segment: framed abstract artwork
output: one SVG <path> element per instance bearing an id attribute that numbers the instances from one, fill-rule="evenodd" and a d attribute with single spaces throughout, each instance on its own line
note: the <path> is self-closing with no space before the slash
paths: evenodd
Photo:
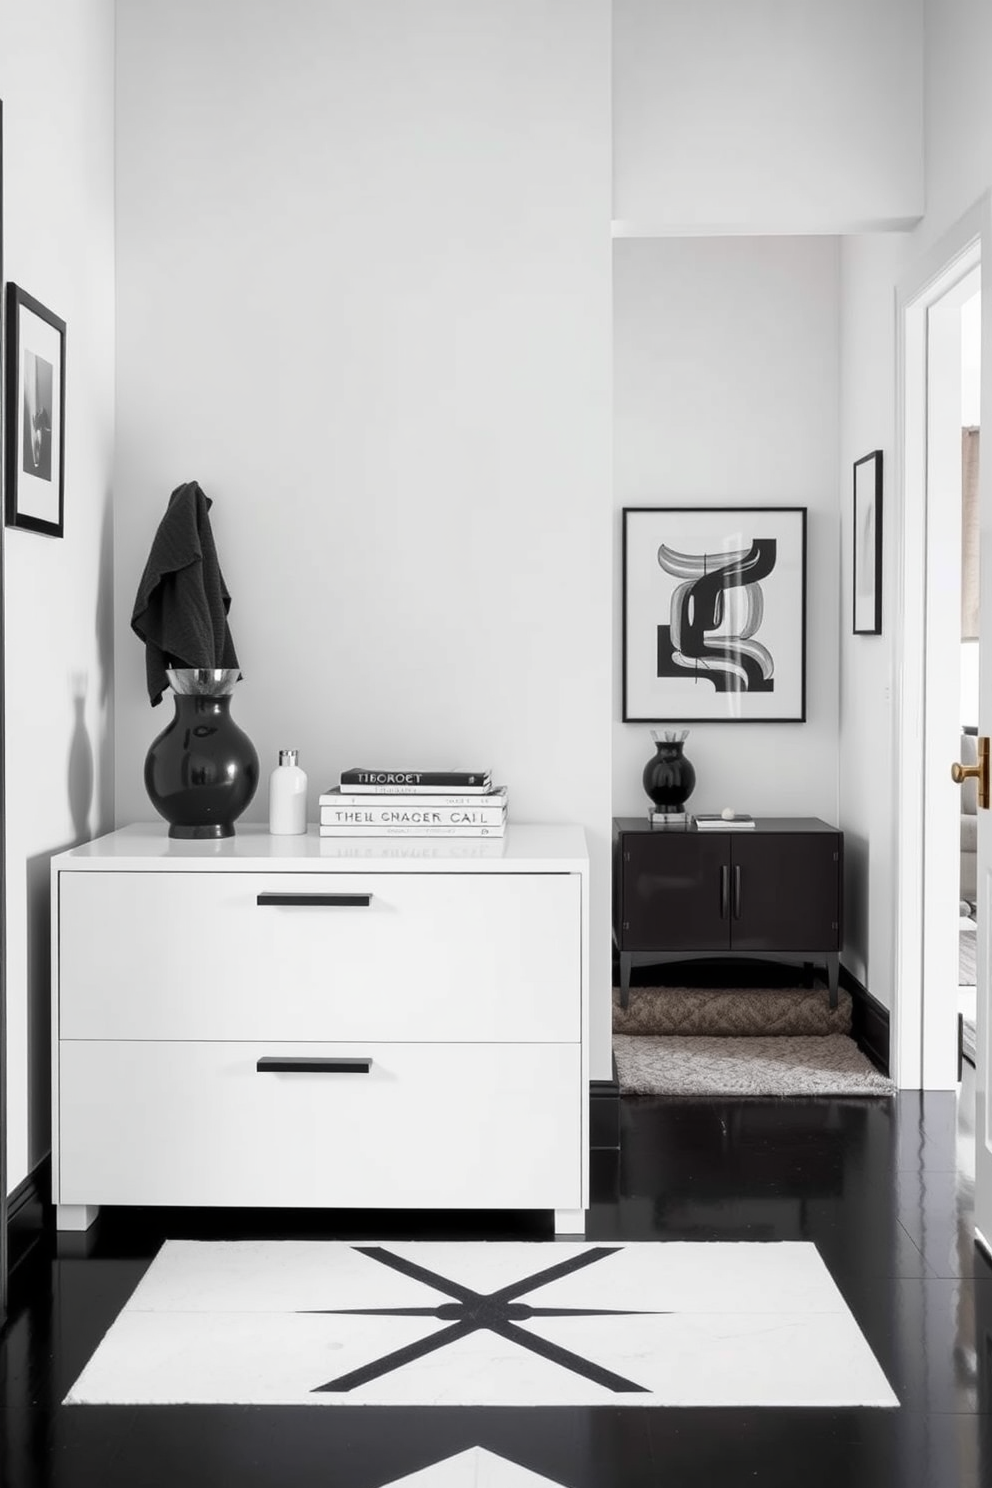
<path id="1" fill-rule="evenodd" d="M 7 396 L 5 524 L 56 537 L 63 536 L 65 391 L 65 323 L 14 283 L 7 286 L 6 353 Z"/>
<path id="2" fill-rule="evenodd" d="M 801 507 L 668 507 L 623 509 L 622 719 L 631 722 L 800 722 L 805 721 L 806 581 L 806 509 Z"/>
<path id="3" fill-rule="evenodd" d="M 883 460 L 882 450 L 876 450 L 853 463 L 853 634 L 882 634 L 882 486 Z"/>

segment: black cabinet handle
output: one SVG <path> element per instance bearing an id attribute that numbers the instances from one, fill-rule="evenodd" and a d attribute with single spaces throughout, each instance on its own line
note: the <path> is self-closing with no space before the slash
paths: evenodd
<path id="1" fill-rule="evenodd" d="M 297 1057 L 286 1057 L 264 1056 L 257 1060 L 256 1071 L 266 1073 L 323 1073 L 346 1074 L 370 1074 L 372 1062 L 371 1058 Z"/>
<path id="2" fill-rule="evenodd" d="M 734 919 L 740 919 L 741 915 L 741 869 L 739 865 L 734 865 L 734 892 L 733 915 Z"/>
<path id="3" fill-rule="evenodd" d="M 269 906 L 336 907 L 369 907 L 373 896 L 369 893 L 361 894 L 309 894 L 261 893 L 256 896 L 257 905 L 265 907 Z"/>
<path id="4" fill-rule="evenodd" d="M 724 919 L 727 917 L 729 893 L 729 866 L 723 865 L 720 870 L 720 918 Z"/>

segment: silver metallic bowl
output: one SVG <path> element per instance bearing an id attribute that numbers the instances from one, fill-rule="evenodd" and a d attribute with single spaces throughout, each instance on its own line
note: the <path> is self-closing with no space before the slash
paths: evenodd
<path id="1" fill-rule="evenodd" d="M 214 669 L 206 668 L 182 668 L 180 669 L 167 669 L 167 677 L 174 692 L 184 695 L 219 697 L 232 695 L 241 673 L 239 668 Z"/>

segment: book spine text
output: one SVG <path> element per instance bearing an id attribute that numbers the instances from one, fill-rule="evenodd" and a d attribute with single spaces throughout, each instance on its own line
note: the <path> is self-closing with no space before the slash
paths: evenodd
<path id="1" fill-rule="evenodd" d="M 503 806 L 482 808 L 462 807 L 352 807 L 323 805 L 320 809 L 320 821 L 322 825 L 419 825 L 442 826 L 496 825 L 506 819 Z"/>

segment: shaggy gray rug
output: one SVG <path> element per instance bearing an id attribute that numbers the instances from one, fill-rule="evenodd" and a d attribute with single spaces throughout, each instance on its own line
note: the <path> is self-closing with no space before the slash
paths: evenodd
<path id="1" fill-rule="evenodd" d="M 644 1095 L 754 1096 L 892 1095 L 895 1084 L 875 1069 L 851 1038 L 841 1034 L 799 1037 L 705 1037 L 614 1034 L 613 1044 L 621 1093 Z"/>
<path id="2" fill-rule="evenodd" d="M 732 1037 L 847 1034 L 851 1030 L 852 1004 L 849 992 L 840 990 L 837 1009 L 830 1009 L 827 988 L 781 987 L 726 987 L 645 986 L 631 988 L 628 1009 L 621 1008 L 619 988 L 613 991 L 613 1029 L 615 1033 L 646 1035 L 687 1035 Z"/>

